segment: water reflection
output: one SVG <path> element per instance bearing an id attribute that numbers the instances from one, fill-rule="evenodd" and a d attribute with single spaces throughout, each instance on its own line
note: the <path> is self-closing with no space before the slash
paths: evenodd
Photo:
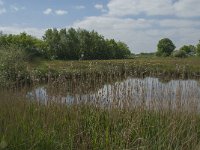
<path id="1" fill-rule="evenodd" d="M 141 106 L 149 108 L 156 108 L 158 109 L 163 107 L 172 109 L 175 108 L 182 107 L 193 109 L 199 107 L 200 93 L 200 87 L 198 81 L 192 80 L 172 80 L 166 83 L 160 82 L 158 78 L 152 78 L 148 77 L 143 79 L 135 78 L 129 78 L 123 81 L 119 81 L 114 83 L 106 84 L 98 87 L 100 88 L 95 90 L 90 90 L 91 86 L 87 84 L 82 84 L 82 86 L 70 85 L 67 83 L 60 86 L 42 86 L 35 89 L 27 94 L 29 98 L 35 99 L 46 104 L 50 102 L 57 102 L 69 104 L 76 104 L 87 103 L 101 106 L 106 107 L 136 107 Z M 69 88 L 71 90 L 65 90 Z M 89 86 L 90 88 L 86 88 Z"/>

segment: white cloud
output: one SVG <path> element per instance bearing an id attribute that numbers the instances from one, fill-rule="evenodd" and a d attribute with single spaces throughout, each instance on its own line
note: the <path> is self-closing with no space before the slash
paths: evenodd
<path id="1" fill-rule="evenodd" d="M 10 8 L 12 12 L 17 12 L 21 10 L 25 10 L 25 7 L 19 7 L 15 5 L 11 5 Z"/>
<path id="2" fill-rule="evenodd" d="M 200 27 L 200 20 L 194 20 L 190 21 L 192 20 L 182 19 L 165 19 L 157 21 L 155 19 L 155 22 L 158 22 L 161 27 L 177 28 L 196 28 Z"/>
<path id="3" fill-rule="evenodd" d="M 87 8 L 83 5 L 79 5 L 74 8 L 80 10 L 82 9 L 84 9 Z"/>
<path id="4" fill-rule="evenodd" d="M 147 15 L 169 15 L 173 14 L 173 8 L 171 7 L 173 3 L 172 4 L 172 0 L 122 0 L 111 0 L 108 4 L 109 11 L 109 15 L 119 16 L 136 15 L 143 13 L 144 13 Z"/>
<path id="5" fill-rule="evenodd" d="M 65 10 L 56 10 L 55 13 L 57 15 L 65 15 L 69 13 Z"/>
<path id="6" fill-rule="evenodd" d="M 145 14 L 149 16 L 162 15 L 174 15 L 180 17 L 193 17 L 200 16 L 200 11 L 199 7 L 200 5 L 200 1 L 198 0 L 179 0 L 174 2 L 174 0 L 122 0 L 110 0 L 110 1 L 107 6 L 108 6 L 109 10 L 109 15 L 120 16 L 122 16 L 133 15 L 133 16 L 141 14 Z"/>
<path id="7" fill-rule="evenodd" d="M 42 12 L 44 13 L 42 14 L 49 15 L 54 11 L 50 8 L 48 8 Z"/>
<path id="8" fill-rule="evenodd" d="M 0 26 L 0 31 L 1 31 L 6 34 L 18 34 L 24 32 L 25 32 L 34 36 L 40 38 L 43 36 L 46 29 L 42 29 L 27 27 L 11 26 Z"/>
<path id="9" fill-rule="evenodd" d="M 199 17 L 200 15 L 200 0 L 181 0 L 177 1 L 174 5 L 174 9 L 176 10 L 176 15 L 180 17 Z"/>
<path id="10" fill-rule="evenodd" d="M 103 10 L 103 5 L 101 4 L 96 4 L 94 7 L 97 9 L 101 10 L 102 8 Z"/>
<path id="11" fill-rule="evenodd" d="M 62 9 L 58 10 L 54 10 L 56 11 L 52 10 L 54 9 L 48 8 L 42 12 L 44 13 L 42 14 L 48 15 L 52 14 L 59 15 L 65 15 L 69 13 L 65 10 L 60 10 Z"/>
<path id="12" fill-rule="evenodd" d="M 138 20 L 128 18 L 124 19 L 116 18 L 117 17 L 100 16 L 94 16 L 92 17 L 88 17 L 86 18 L 82 21 L 74 23 L 74 26 L 77 27 L 85 27 L 89 29 L 95 28 L 102 29 L 112 29 L 117 30 L 115 31 L 126 29 L 124 28 L 133 29 L 142 29 L 147 28 L 152 26 L 152 21 L 143 19 L 136 19 Z"/>
<path id="13" fill-rule="evenodd" d="M 99 10 L 103 12 L 106 12 L 106 10 L 102 4 L 95 4 L 94 7 Z"/>

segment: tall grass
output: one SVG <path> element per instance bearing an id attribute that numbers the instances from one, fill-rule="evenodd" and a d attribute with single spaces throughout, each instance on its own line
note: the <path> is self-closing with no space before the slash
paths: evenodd
<path id="1" fill-rule="evenodd" d="M 60 101 L 65 94 L 72 93 L 75 97 L 77 93 L 83 94 L 97 91 L 94 85 L 103 83 L 104 78 L 98 79 L 91 78 L 87 80 L 81 80 L 79 81 L 75 78 L 68 83 L 66 79 L 61 78 L 56 82 L 49 82 L 47 87 L 49 93 L 55 98 L 47 97 L 47 103 L 43 103 L 30 98 L 26 92 L 31 90 L 26 88 L 7 90 L 1 90 L 0 95 L 0 139 L 0 147 L 6 149 L 15 149 L 19 150 L 28 149 L 96 149 L 145 149 L 149 150 L 160 149 L 200 149 L 200 127 L 199 102 L 196 97 L 191 95 L 189 99 L 181 99 L 181 90 L 191 86 L 177 86 L 176 99 L 163 99 L 167 97 L 155 99 L 151 102 L 151 107 L 146 107 L 145 90 L 143 82 L 137 79 L 131 90 L 132 92 L 135 88 L 140 90 L 139 94 L 139 105 L 131 105 L 127 107 L 130 103 L 136 104 L 136 97 L 129 92 L 126 92 L 127 86 L 131 83 L 122 85 L 110 83 L 114 85 L 111 92 L 124 95 L 117 101 L 121 104 L 117 107 L 106 107 L 101 105 L 103 101 L 99 101 L 97 96 L 94 104 L 89 98 L 79 102 L 75 101 L 69 105 Z M 108 101 L 107 103 L 112 106 L 115 106 L 115 101 Z M 166 95 L 172 92 L 164 89 L 159 92 L 165 92 Z M 105 93 L 101 93 L 100 100 L 104 94 Z"/>
<path id="2" fill-rule="evenodd" d="M 127 109 L 108 109 L 87 105 L 70 105 L 72 106 L 61 105 L 57 103 L 46 105 L 39 105 L 34 102 L 28 101 L 20 95 L 6 94 L 1 93 L 0 110 L 0 134 L 1 140 L 0 144 L 1 148 L 12 149 L 17 149 L 21 150 L 26 149 L 149 149 L 196 149 L 200 148 L 200 117 L 198 113 L 192 112 L 161 110 L 145 110 L 142 106 L 131 110 Z"/>

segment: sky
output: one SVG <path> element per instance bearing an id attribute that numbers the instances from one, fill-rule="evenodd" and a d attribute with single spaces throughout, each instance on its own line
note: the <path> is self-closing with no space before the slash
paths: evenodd
<path id="1" fill-rule="evenodd" d="M 190 44 L 195 45 L 200 41 L 200 0 L 0 0 L 0 31 L 7 34 L 18 34 L 22 32 L 26 32 L 36 37 L 41 38 L 47 28 L 68 28 L 72 27 L 77 28 L 81 28 L 89 30 L 95 30 L 101 34 L 106 38 L 113 38 L 125 42 L 133 53 L 150 52 L 155 52 L 158 41 L 163 38 L 169 38 L 173 41 L 177 48 L 177 49 L 184 45 L 188 45 Z"/>

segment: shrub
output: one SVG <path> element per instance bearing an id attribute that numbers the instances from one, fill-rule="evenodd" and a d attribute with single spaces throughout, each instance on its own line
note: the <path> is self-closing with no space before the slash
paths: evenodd
<path id="1" fill-rule="evenodd" d="M 25 54 L 25 53 L 23 50 L 14 48 L 12 47 L 6 47 L 8 48 L 3 47 L 5 48 L 0 48 L 0 82 L 1 86 L 3 86 L 7 85 L 16 81 L 20 81 L 26 78 L 27 73 L 26 69 L 26 65 L 24 60 L 26 59 Z"/>
<path id="2" fill-rule="evenodd" d="M 173 53 L 173 57 L 176 57 L 183 58 L 187 57 L 187 55 L 185 51 L 181 50 L 178 50 Z"/>
<path id="3" fill-rule="evenodd" d="M 196 47 L 192 45 L 186 46 L 188 45 L 185 45 L 181 47 L 180 50 L 185 51 L 186 55 L 189 56 L 195 56 L 196 54 Z"/>

